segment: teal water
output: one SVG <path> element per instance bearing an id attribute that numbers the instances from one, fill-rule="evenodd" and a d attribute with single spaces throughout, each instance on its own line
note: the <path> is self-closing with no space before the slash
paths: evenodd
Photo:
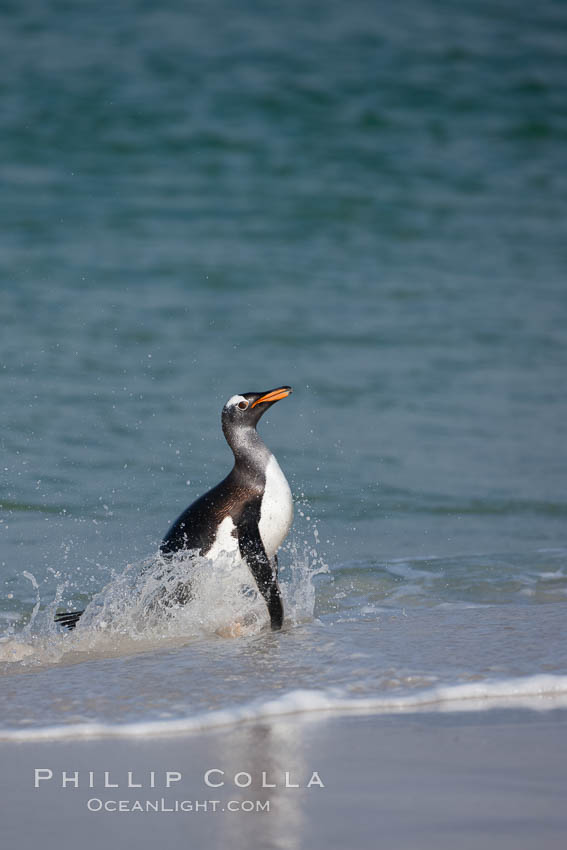
<path id="1" fill-rule="evenodd" d="M 521 675 L 567 674 L 561 631 L 567 600 L 567 402 L 564 389 L 567 370 L 567 6 L 556 0 L 521 9 L 514 2 L 290 3 L 279 5 L 135 1 L 37 4 L 27 0 L 1 5 L 0 214 L 1 375 L 0 614 L 12 691 L 2 704 L 3 725 L 19 724 L 27 686 L 41 693 L 27 723 L 37 725 L 54 689 L 77 678 L 91 702 L 73 704 L 73 718 L 115 720 L 124 663 L 136 679 L 149 663 L 167 673 L 183 662 L 182 641 L 190 639 L 204 703 L 225 706 L 278 693 L 283 683 L 379 696 L 388 680 L 406 688 Z M 232 462 L 220 430 L 220 407 L 234 393 L 280 385 L 293 384 L 294 395 L 271 410 L 260 430 L 289 478 L 298 505 L 291 546 L 281 554 L 291 616 L 285 635 L 244 637 L 235 647 L 208 633 L 195 652 L 194 622 L 164 636 L 132 624 L 118 660 L 94 638 L 64 645 L 49 623 L 53 606 L 82 606 L 150 558 L 169 524 L 188 503 L 223 476 Z M 249 653 L 269 652 L 275 639 L 286 676 L 250 681 Z M 82 679 L 80 658 L 102 664 L 96 699 Z M 456 664 L 447 661 L 446 640 L 462 632 L 471 642 Z M 332 682 L 327 672 L 335 643 L 350 647 Z M 168 712 L 184 716 L 201 709 L 185 692 Z M 217 662 L 233 671 L 222 687 L 205 672 Z M 155 716 L 149 696 L 127 719 Z M 508 634 L 521 622 L 522 656 Z M 364 673 L 352 674 L 357 654 L 365 655 Z M 429 652 L 417 651 L 425 634 Z"/>

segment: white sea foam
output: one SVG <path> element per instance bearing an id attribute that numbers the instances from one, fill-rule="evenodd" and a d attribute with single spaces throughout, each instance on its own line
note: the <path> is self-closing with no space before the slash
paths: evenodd
<path id="1" fill-rule="evenodd" d="M 498 708 L 519 708 L 542 711 L 567 708 L 567 676 L 537 675 L 528 677 L 434 687 L 409 695 L 352 699 L 333 692 L 309 690 L 295 690 L 275 699 L 263 700 L 210 712 L 163 721 L 141 721 L 123 724 L 88 722 L 44 727 L 0 729 L 0 741 L 76 740 L 98 738 L 126 738 L 171 736 L 208 731 L 272 717 L 297 715 L 362 713 L 369 715 L 406 714 L 428 712 L 460 712 L 481 711 Z"/>

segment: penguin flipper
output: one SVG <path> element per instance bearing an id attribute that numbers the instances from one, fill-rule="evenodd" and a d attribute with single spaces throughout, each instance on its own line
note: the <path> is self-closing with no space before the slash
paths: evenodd
<path id="1" fill-rule="evenodd" d="M 277 581 L 277 562 L 274 570 L 266 553 L 262 542 L 258 525 L 260 514 L 260 500 L 254 500 L 246 505 L 237 524 L 238 539 L 240 552 L 250 569 L 253 575 L 259 590 L 267 604 L 272 630 L 279 630 L 282 626 L 284 613 L 280 590 Z"/>
<path id="2" fill-rule="evenodd" d="M 70 630 L 74 629 L 76 627 L 77 623 L 84 612 L 84 608 L 83 610 L 72 612 L 61 612 L 55 615 L 54 620 L 57 623 Z"/>

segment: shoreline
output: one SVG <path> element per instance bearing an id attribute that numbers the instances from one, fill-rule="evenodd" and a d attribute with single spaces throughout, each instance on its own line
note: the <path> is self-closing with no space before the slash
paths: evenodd
<path id="1" fill-rule="evenodd" d="M 466 713 L 510 709 L 524 709 L 544 713 L 567 709 L 567 676 L 546 674 L 454 684 L 442 684 L 410 693 L 358 698 L 343 697 L 319 690 L 294 689 L 278 697 L 259 699 L 232 706 L 164 720 L 152 719 L 126 722 L 94 721 L 0 728 L 0 743 L 19 742 L 23 743 L 109 739 L 172 738 L 199 733 L 220 732 L 255 723 L 285 721 L 291 718 L 297 722 L 354 716 L 392 717 L 425 714 Z"/>
<path id="2" fill-rule="evenodd" d="M 544 713 L 521 709 L 494 708 L 484 712 L 428 712 L 399 715 L 286 716 L 267 717 L 232 728 L 169 738 L 0 743 L 4 838 L 8 847 L 40 845 L 52 848 L 98 849 L 104 841 L 153 849 L 157 841 L 183 841 L 186 847 L 215 848 L 229 842 L 233 848 L 328 848 L 424 850 L 496 848 L 553 850 L 564 846 L 567 818 L 563 801 L 567 777 L 567 710 L 557 709 Z M 162 808 L 145 810 L 144 803 L 164 800 Z M 191 809 L 174 806 L 175 801 L 193 804 Z M 35 770 L 45 771 L 34 788 Z M 308 785 L 315 772 L 320 781 Z M 217 800 L 216 808 L 202 806 Z"/>

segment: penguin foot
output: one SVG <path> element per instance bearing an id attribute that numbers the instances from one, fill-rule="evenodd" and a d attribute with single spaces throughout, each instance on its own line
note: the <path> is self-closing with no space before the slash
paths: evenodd
<path id="1" fill-rule="evenodd" d="M 218 628 L 215 632 L 218 636 L 225 638 L 234 638 L 243 636 L 244 632 L 242 623 L 236 622 L 229 625 L 222 627 Z"/>

